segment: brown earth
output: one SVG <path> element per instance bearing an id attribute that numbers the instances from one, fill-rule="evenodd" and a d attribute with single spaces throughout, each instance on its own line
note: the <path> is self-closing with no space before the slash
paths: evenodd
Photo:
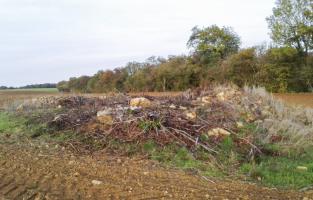
<path id="1" fill-rule="evenodd" d="M 274 94 L 274 96 L 284 101 L 288 104 L 298 106 L 302 106 L 310 108 L 313 108 L 313 94 L 311 93 L 301 93 L 295 94 L 289 93 L 291 94 Z"/>
<path id="2" fill-rule="evenodd" d="M 54 144 L 40 143 L 25 139 L 18 139 L 10 137 L 0 137 L 0 200 L 17 199 L 31 199 L 35 200 L 48 199 L 285 199 L 309 199 L 310 194 L 306 194 L 294 191 L 280 190 L 267 188 L 252 184 L 236 181 L 207 180 L 192 172 L 186 172 L 179 170 L 165 168 L 154 162 L 138 157 L 132 159 L 124 157 L 117 157 L 101 152 L 91 156 L 81 155 L 75 155 L 63 148 L 59 147 Z M 91 183 L 94 181 L 99 182 L 99 185 Z"/>

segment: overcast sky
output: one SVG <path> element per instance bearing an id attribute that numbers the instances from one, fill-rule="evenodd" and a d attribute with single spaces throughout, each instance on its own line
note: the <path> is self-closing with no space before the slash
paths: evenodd
<path id="1" fill-rule="evenodd" d="M 112 69 L 123 65 L 129 61 L 142 61 L 153 55 L 166 57 L 172 55 L 187 53 L 186 43 L 191 33 L 191 29 L 196 25 L 202 27 L 214 24 L 221 26 L 231 26 L 241 37 L 243 47 L 257 45 L 269 40 L 267 24 L 265 18 L 271 14 L 275 0 L 0 0 L 0 85 L 17 86 L 34 83 L 55 82 L 74 76 L 91 75 L 102 69 Z"/>

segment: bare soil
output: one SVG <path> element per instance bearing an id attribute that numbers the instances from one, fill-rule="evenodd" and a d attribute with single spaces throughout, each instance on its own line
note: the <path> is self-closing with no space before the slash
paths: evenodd
<path id="1" fill-rule="evenodd" d="M 266 188 L 254 184 L 237 181 L 207 180 L 193 172 L 186 172 L 175 169 L 170 169 L 163 167 L 156 163 L 139 157 L 131 158 L 113 156 L 103 152 L 99 152 L 94 155 L 76 155 L 54 144 L 41 143 L 24 139 L 15 138 L 9 137 L 0 137 L 0 200 L 17 199 L 34 199 L 38 200 L 43 199 L 285 199 L 309 199 L 313 194 L 291 191 Z M 92 183 L 98 181 L 99 185 Z"/>
<path id="2" fill-rule="evenodd" d="M 288 104 L 298 106 L 302 106 L 310 108 L 313 108 L 313 94 L 311 93 L 301 93 L 295 94 L 289 93 L 291 94 L 274 94 L 274 96 L 284 101 Z"/>

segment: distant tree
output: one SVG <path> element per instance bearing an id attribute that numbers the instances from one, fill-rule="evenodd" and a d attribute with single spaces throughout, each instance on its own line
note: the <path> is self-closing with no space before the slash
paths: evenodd
<path id="1" fill-rule="evenodd" d="M 313 55 L 308 55 L 306 59 L 306 64 L 303 68 L 299 73 L 300 73 L 300 77 L 303 82 L 304 82 L 308 89 L 308 91 L 313 92 Z"/>
<path id="2" fill-rule="evenodd" d="M 245 85 L 257 85 L 258 79 L 257 81 L 256 75 L 258 71 L 258 63 L 257 59 L 256 50 L 255 48 L 248 48 L 250 49 L 245 49 L 229 57 L 225 62 L 227 66 L 228 74 L 228 79 L 236 84 L 241 87 Z"/>
<path id="3" fill-rule="evenodd" d="M 142 63 L 138 62 L 128 62 L 125 67 L 126 70 L 128 74 L 129 75 L 131 76 L 135 74 L 136 72 L 144 67 Z"/>
<path id="4" fill-rule="evenodd" d="M 42 84 L 33 84 L 20 87 L 17 88 L 24 89 L 39 88 L 56 88 L 57 84 L 51 83 L 46 83 Z"/>
<path id="5" fill-rule="evenodd" d="M 70 87 L 69 89 L 68 81 L 62 81 L 57 84 L 57 89 L 61 92 L 70 92 Z"/>
<path id="6" fill-rule="evenodd" d="M 88 76 L 80 76 L 82 77 L 74 78 L 76 77 L 70 78 L 70 79 L 68 83 L 68 85 L 69 89 L 73 92 L 81 92 L 85 93 L 89 91 L 87 91 L 87 86 L 88 82 L 90 79 L 90 77 Z"/>
<path id="7" fill-rule="evenodd" d="M 192 28 L 192 35 L 191 35 L 187 44 L 190 49 L 191 47 L 194 51 L 194 54 L 199 57 L 202 63 L 208 63 L 212 61 L 216 61 L 216 59 L 223 59 L 232 54 L 238 52 L 240 45 L 240 39 L 238 35 L 234 32 L 232 28 L 228 27 L 223 27 L 221 28 L 215 25 L 206 28 L 200 29 L 197 27 Z"/>
<path id="8" fill-rule="evenodd" d="M 290 92 L 288 91 L 297 92 L 306 92 L 307 88 L 303 82 L 301 77 L 299 73 L 301 70 L 298 52 L 295 48 L 287 47 L 281 48 L 275 48 L 269 49 L 266 53 L 261 59 L 260 70 L 258 78 L 259 78 L 258 82 L 262 85 L 265 86 L 268 91 L 273 92 Z"/>
<path id="9" fill-rule="evenodd" d="M 271 37 L 273 41 L 277 44 L 296 48 L 299 53 L 307 55 L 309 51 L 313 50 L 313 0 L 276 0 L 276 7 L 273 8 L 273 15 L 267 18 L 268 25 L 271 31 Z"/>

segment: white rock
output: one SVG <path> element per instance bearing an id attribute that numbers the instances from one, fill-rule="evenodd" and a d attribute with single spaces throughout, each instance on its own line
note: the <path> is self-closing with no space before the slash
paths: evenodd
<path id="1" fill-rule="evenodd" d="M 181 106 L 179 106 L 179 109 L 182 110 L 187 110 L 187 107 Z"/>
<path id="2" fill-rule="evenodd" d="M 225 101 L 225 93 L 223 92 L 221 92 L 216 95 L 219 100 L 221 101 Z"/>
<path id="3" fill-rule="evenodd" d="M 111 114 L 112 112 L 112 110 L 110 109 L 104 109 L 106 110 L 98 111 L 97 113 L 97 117 L 106 116 Z"/>
<path id="4" fill-rule="evenodd" d="M 187 119 L 191 119 L 192 120 L 196 118 L 197 116 L 195 112 L 186 112 L 185 114 L 187 118 Z"/>
<path id="5" fill-rule="evenodd" d="M 92 184 L 95 185 L 99 185 L 103 184 L 103 182 L 98 180 L 92 180 Z"/>
<path id="6" fill-rule="evenodd" d="M 169 108 L 174 109 L 176 109 L 176 106 L 173 104 L 172 103 L 169 107 Z"/>
<path id="7" fill-rule="evenodd" d="M 236 123 L 237 127 L 238 128 L 243 128 L 244 126 L 243 122 L 238 122 Z"/>

